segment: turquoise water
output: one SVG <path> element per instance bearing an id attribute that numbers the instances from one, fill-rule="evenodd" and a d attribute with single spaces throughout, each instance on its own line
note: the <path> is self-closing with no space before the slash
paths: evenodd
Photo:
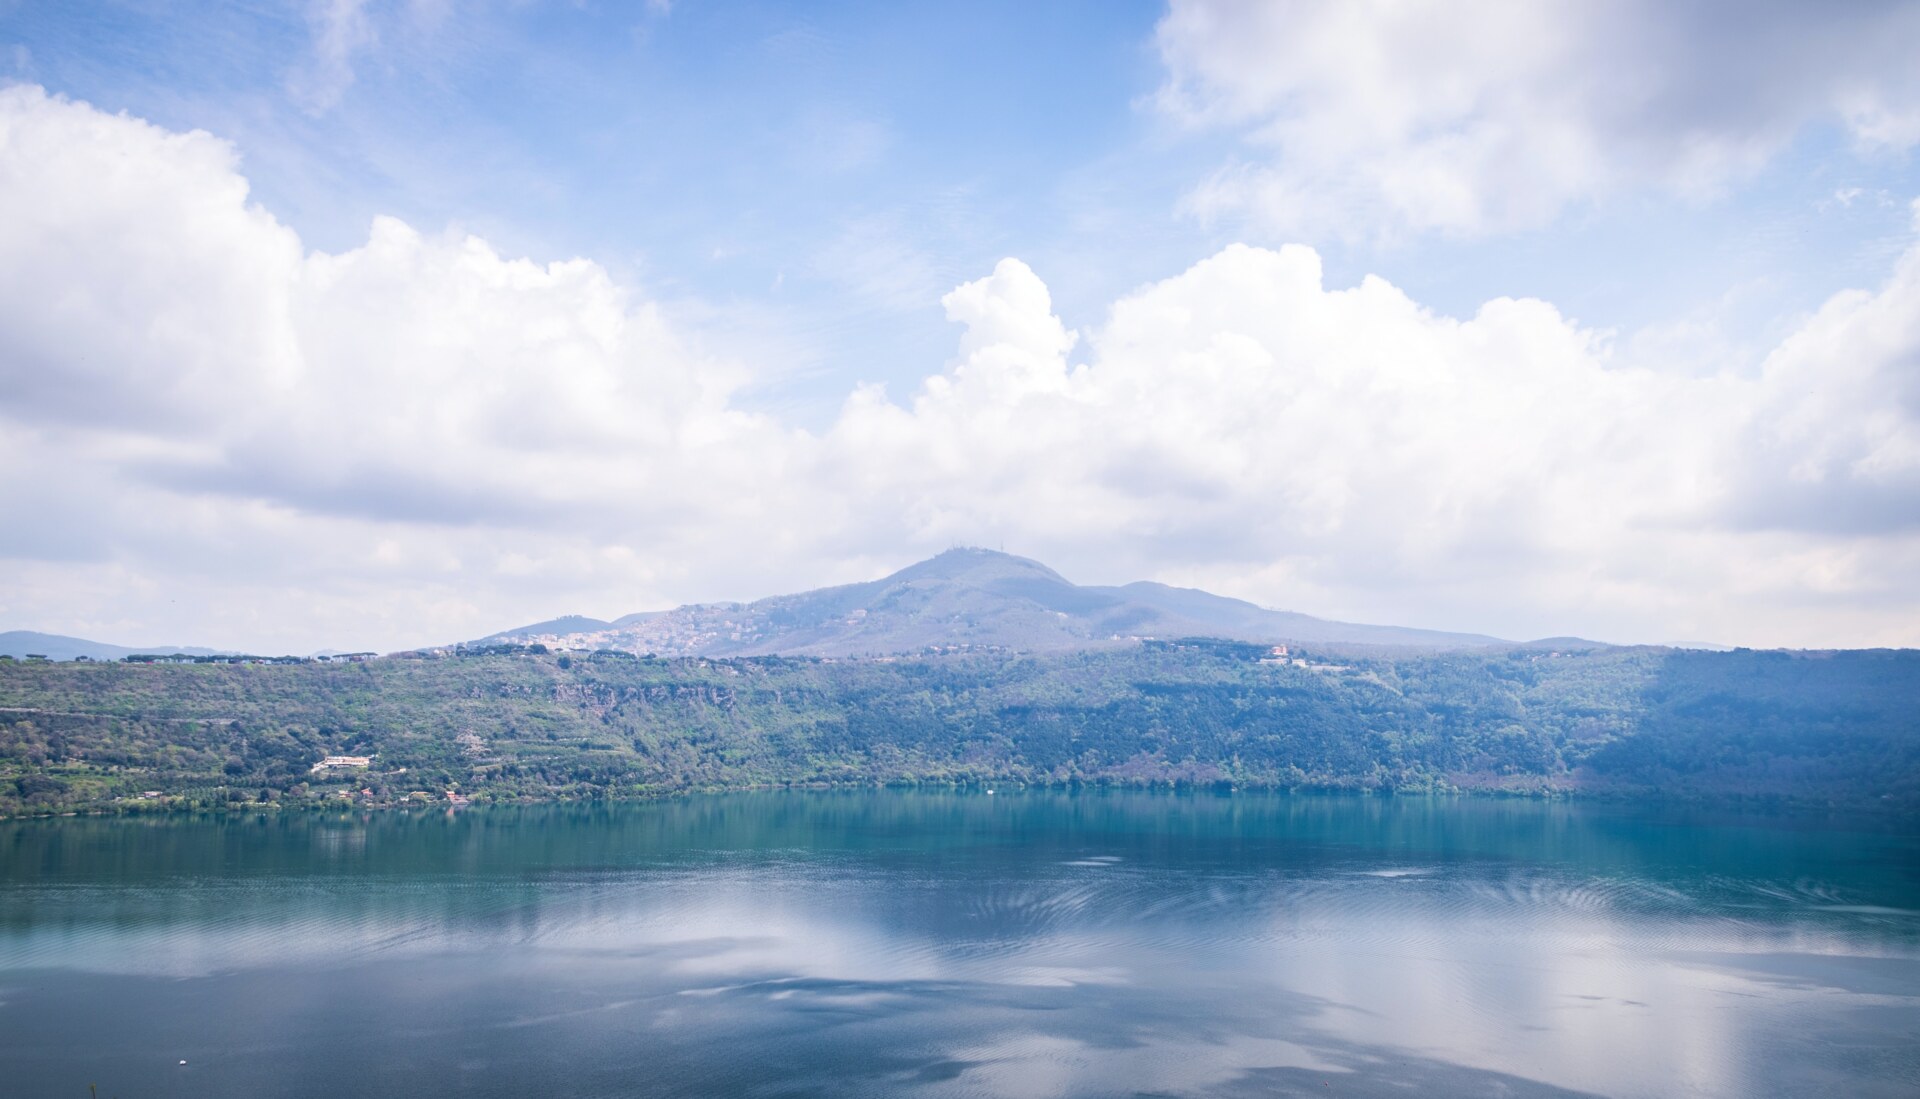
<path id="1" fill-rule="evenodd" d="M 1524 801 L 1208 795 L 858 792 L 753 794 L 623 806 L 148 820 L 72 819 L 0 823 L 0 1096 L 105 1096 L 686 1095 L 1315 1095 L 1908 1096 L 1920 1094 L 1920 839 L 1899 825 Z"/>

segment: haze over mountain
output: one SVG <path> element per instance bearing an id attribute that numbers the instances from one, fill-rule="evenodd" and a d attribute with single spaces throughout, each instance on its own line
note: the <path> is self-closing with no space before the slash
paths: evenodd
<path id="1" fill-rule="evenodd" d="M 478 643 L 512 642 L 615 649 L 669 655 L 877 655 L 951 646 L 1041 651 L 1095 647 L 1134 639 L 1200 636 L 1249 641 L 1357 644 L 1457 650 L 1511 643 L 1484 635 L 1330 621 L 1298 613 L 1272 610 L 1202 591 L 1143 581 L 1115 587 L 1077 586 L 1038 561 L 986 549 L 958 547 L 874 581 L 764 598 L 755 602 L 687 605 L 670 611 L 632 614 L 609 621 L 572 615 L 496 633 Z"/>

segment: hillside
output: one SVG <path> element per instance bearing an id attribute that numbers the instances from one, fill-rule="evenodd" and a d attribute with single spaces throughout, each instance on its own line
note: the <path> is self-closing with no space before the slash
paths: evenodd
<path id="1" fill-rule="evenodd" d="M 392 657 L 345 665 L 151 665 L 0 662 L 0 813 L 338 801 L 379 804 L 405 800 L 626 797 L 782 783 L 1172 783 L 1390 791 L 1480 790 L 1781 801 L 1920 811 L 1920 652 L 1706 653 L 1645 649 L 1466 651 L 1366 658 L 1301 655 L 1279 663 L 1261 646 L 1206 640 L 1036 655 L 971 654 L 880 660 L 645 658 L 529 652 Z M 314 772 L 314 764 L 331 754 L 371 755 L 371 769 Z"/>
<path id="2" fill-rule="evenodd" d="M 984 549 L 954 549 L 875 581 L 766 598 L 751 603 L 687 605 L 671 611 L 631 615 L 609 622 L 574 616 L 504 631 L 483 640 L 684 656 L 800 655 L 839 656 L 913 653 L 945 649 L 1039 652 L 1092 648 L 1145 638 L 1203 636 L 1250 642 L 1371 645 L 1438 650 L 1504 645 L 1499 639 L 1478 635 L 1330 621 L 1292 612 L 1276 611 L 1202 591 L 1141 582 L 1115 587 L 1077 586 L 1040 562 Z"/>

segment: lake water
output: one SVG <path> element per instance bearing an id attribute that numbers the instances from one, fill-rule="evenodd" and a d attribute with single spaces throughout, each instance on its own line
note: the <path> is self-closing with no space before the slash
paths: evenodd
<path id="1" fill-rule="evenodd" d="M 1117 1095 L 1912 1096 L 1920 1093 L 1920 839 L 1897 825 L 1524 801 L 1211 795 L 760 793 L 627 806 L 0 823 L 0 1096 L 106 1096 Z"/>

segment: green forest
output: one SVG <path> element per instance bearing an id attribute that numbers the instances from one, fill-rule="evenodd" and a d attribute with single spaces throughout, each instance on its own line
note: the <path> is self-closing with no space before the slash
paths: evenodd
<path id="1" fill-rule="evenodd" d="M 1197 640 L 1058 654 L 958 654 L 859 660 L 657 658 L 512 647 L 392 656 L 346 664 L 167 664 L 0 661 L 0 815 L 325 804 L 628 798 L 694 791 L 805 784 L 1094 784 L 1729 799 L 1920 812 L 1920 651 L 1706 652 L 1648 648 L 1407 654 L 1343 650 L 1274 659 L 1265 646 Z M 368 766 L 314 770 L 328 755 L 369 756 Z"/>

